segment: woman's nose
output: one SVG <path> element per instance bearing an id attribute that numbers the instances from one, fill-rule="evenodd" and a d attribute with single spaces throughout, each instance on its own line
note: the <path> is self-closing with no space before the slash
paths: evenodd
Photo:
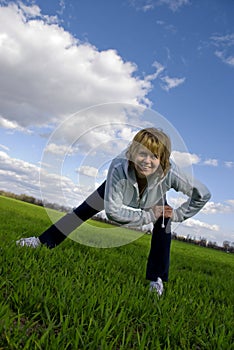
<path id="1" fill-rule="evenodd" d="M 146 155 L 144 158 L 144 162 L 147 163 L 149 163 L 151 160 L 151 156 L 150 155 Z"/>

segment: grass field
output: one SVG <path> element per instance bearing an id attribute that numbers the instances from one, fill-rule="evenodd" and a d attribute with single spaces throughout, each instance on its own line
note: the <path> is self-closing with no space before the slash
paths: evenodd
<path id="1" fill-rule="evenodd" d="M 38 235 L 51 224 L 44 208 L 0 196 L 0 238 L 1 242 L 0 307 L 0 349 L 22 349 L 63 350 L 67 349 L 114 350 L 146 349 L 153 350 L 176 349 L 197 350 L 201 349 L 220 350 L 234 349 L 233 341 L 234 269 L 234 255 L 177 241 L 172 241 L 170 279 L 165 288 L 165 293 L 160 299 L 148 291 L 148 283 L 145 279 L 145 271 L 150 242 L 148 234 L 131 243 L 120 247 L 103 249 L 85 246 L 68 239 L 55 249 L 50 250 L 45 247 L 34 249 L 15 246 L 15 240 L 25 236 Z M 79 230 L 80 234 L 100 232 L 100 224 L 93 221 L 92 225 L 86 224 L 81 226 Z M 124 234 L 131 234 L 129 230 L 124 230 Z M 59 217 L 61 213 L 53 213 Z"/>

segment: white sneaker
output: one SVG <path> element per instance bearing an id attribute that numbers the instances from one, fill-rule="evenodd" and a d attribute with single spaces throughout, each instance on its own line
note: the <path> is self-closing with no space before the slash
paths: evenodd
<path id="1" fill-rule="evenodd" d="M 16 244 L 23 247 L 24 246 L 30 247 L 32 248 L 36 248 L 40 246 L 41 244 L 40 240 L 38 239 L 40 238 L 34 237 L 30 237 L 26 238 L 21 238 L 21 239 L 16 241 Z"/>
<path id="2" fill-rule="evenodd" d="M 157 281 L 151 281 L 150 284 L 150 292 L 157 292 L 157 293 L 160 297 L 163 293 L 163 291 L 164 289 L 162 280 L 159 276 L 157 279 Z"/>

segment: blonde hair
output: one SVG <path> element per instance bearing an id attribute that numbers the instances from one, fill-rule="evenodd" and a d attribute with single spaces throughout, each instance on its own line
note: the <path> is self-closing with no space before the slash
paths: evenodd
<path id="1" fill-rule="evenodd" d="M 160 164 L 162 171 L 165 176 L 168 171 L 170 167 L 170 163 L 169 159 L 171 151 L 171 143 L 170 139 L 162 130 L 154 128 L 147 128 L 139 131 L 134 137 L 126 153 L 127 158 L 129 159 L 130 163 L 134 162 L 135 156 L 140 146 L 146 147 L 149 151 L 158 156 L 160 160 Z"/>

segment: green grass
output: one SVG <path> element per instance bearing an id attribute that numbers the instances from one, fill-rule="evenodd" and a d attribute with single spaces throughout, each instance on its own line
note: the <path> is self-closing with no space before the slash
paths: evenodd
<path id="1" fill-rule="evenodd" d="M 0 349 L 40 349 L 44 350 L 63 349 L 117 350 L 144 349 L 156 350 L 167 349 L 195 349 L 226 350 L 233 349 L 233 318 L 234 262 L 233 255 L 176 241 L 172 241 L 170 279 L 165 288 L 165 293 L 160 299 L 155 295 L 148 292 L 148 283 L 145 279 L 145 268 L 151 239 L 147 234 L 127 245 L 106 249 L 85 246 L 68 239 L 55 249 L 50 250 L 43 246 L 38 249 L 22 248 L 16 247 L 14 240 L 34 234 L 38 235 L 51 224 L 44 208 L 6 198 L 0 196 L 0 239 L 1 243 L 0 266 Z M 90 224 L 82 225 L 75 234 L 101 237 L 103 232 L 113 234 L 111 228 L 100 231 L 104 225 L 90 220 Z M 131 235 L 133 231 L 123 230 L 122 234 Z M 58 218 L 62 214 L 53 212 Z"/>

